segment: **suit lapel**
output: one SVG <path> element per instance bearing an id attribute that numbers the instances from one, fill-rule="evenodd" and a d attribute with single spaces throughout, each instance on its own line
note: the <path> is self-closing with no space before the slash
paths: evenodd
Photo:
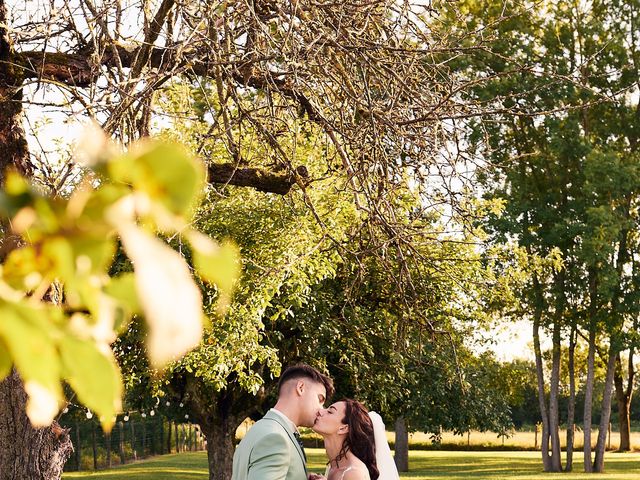
<path id="1" fill-rule="evenodd" d="M 305 472 L 307 472 L 307 468 L 303 452 L 294 435 L 290 428 L 286 423 L 279 415 L 270 411 L 265 414 L 264 419 L 267 419 L 275 421 L 285 430 L 290 440 L 294 445 L 299 455 L 304 466 Z"/>

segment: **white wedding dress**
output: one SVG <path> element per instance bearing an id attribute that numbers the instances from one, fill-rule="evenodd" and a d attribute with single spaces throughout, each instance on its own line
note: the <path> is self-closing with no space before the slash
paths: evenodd
<path id="1" fill-rule="evenodd" d="M 381 417 L 378 413 L 371 411 L 369 415 L 372 421 L 373 425 L 376 453 L 376 462 L 380 474 L 378 480 L 399 480 L 399 476 L 386 436 L 386 431 L 384 423 Z"/>

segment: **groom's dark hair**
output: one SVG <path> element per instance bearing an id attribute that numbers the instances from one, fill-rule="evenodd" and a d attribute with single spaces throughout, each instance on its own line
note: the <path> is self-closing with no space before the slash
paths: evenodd
<path id="1" fill-rule="evenodd" d="M 333 381 L 330 377 L 322 373 L 316 369 L 306 364 L 300 363 L 289 367 L 284 371 L 280 377 L 278 385 L 278 394 L 281 393 L 283 385 L 289 380 L 306 378 L 318 383 L 323 384 L 326 390 L 326 398 L 329 399 L 333 394 L 335 390 L 334 388 Z"/>

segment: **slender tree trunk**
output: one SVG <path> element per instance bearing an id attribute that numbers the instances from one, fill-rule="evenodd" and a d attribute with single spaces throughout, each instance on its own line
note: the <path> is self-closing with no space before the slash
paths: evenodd
<path id="1" fill-rule="evenodd" d="M 590 306 L 589 311 L 589 334 L 587 364 L 587 377 L 585 383 L 585 393 L 583 423 L 584 441 L 584 472 L 592 472 L 591 447 L 592 406 L 593 398 L 595 367 L 596 333 L 596 319 L 595 319 L 597 300 L 597 277 L 594 271 L 589 271 Z"/>
<path id="2" fill-rule="evenodd" d="M 591 451 L 591 437 L 592 415 L 592 408 L 594 381 L 595 365 L 595 327 L 592 327 L 589 333 L 589 340 L 587 362 L 587 376 L 585 384 L 585 395 L 583 428 L 584 440 L 584 468 L 585 472 L 592 472 Z"/>
<path id="3" fill-rule="evenodd" d="M 560 325 L 557 319 L 553 328 L 553 338 L 552 369 L 550 383 L 549 412 L 549 431 L 551 443 L 551 467 L 553 472 L 558 472 L 562 471 L 561 454 L 559 428 L 559 410 L 558 401 L 560 370 L 561 356 L 560 333 Z"/>
<path id="4" fill-rule="evenodd" d="M 593 467 L 594 472 L 602 473 L 604 469 L 604 457 L 606 445 L 607 430 L 609 425 L 613 390 L 613 380 L 617 356 L 616 348 L 614 339 L 611 339 L 611 344 L 609 350 L 609 356 L 607 364 L 607 368 L 605 385 L 602 403 L 602 413 L 600 422 L 594 462 Z"/>
<path id="5" fill-rule="evenodd" d="M 565 472 L 571 472 L 573 467 L 573 454 L 575 431 L 575 400 L 576 395 L 575 374 L 575 351 L 577 336 L 577 329 L 574 321 L 571 329 L 568 356 L 569 391 L 569 397 L 567 415 L 567 428 L 566 451 L 566 459 Z"/>
<path id="6" fill-rule="evenodd" d="M 398 472 L 407 472 L 409 468 L 408 447 L 408 433 L 404 417 L 398 417 L 395 422 L 395 453 L 394 458 Z"/>
<path id="7" fill-rule="evenodd" d="M 60 480 L 64 465 L 71 456 L 73 449 L 68 430 L 62 428 L 55 422 L 51 427 L 35 429 L 31 426 L 25 411 L 27 396 L 22 386 L 22 381 L 14 370 L 0 385 L 0 480 Z"/>
<path id="8" fill-rule="evenodd" d="M 544 472 L 552 471 L 552 466 L 551 459 L 549 455 L 549 438 L 550 434 L 549 425 L 549 417 L 547 411 L 545 393 L 545 383 L 539 331 L 540 327 L 540 323 L 541 309 L 536 309 L 533 325 L 533 332 L 535 359 L 537 376 L 539 409 L 540 407 L 542 425 L 541 440 L 541 450 Z"/>
<path id="9" fill-rule="evenodd" d="M 632 400 L 635 371 L 633 363 L 634 349 L 632 348 L 629 353 L 627 385 L 625 389 L 623 378 L 621 355 L 619 352 L 616 361 L 616 369 L 614 377 L 615 392 L 618 408 L 619 420 L 620 440 L 619 451 L 623 452 L 631 450 L 630 419 L 630 405 Z"/>
<path id="10" fill-rule="evenodd" d="M 629 351 L 628 362 L 628 380 L 627 387 L 625 390 L 623 378 L 621 353 L 619 351 L 615 356 L 614 378 L 615 392 L 618 406 L 619 420 L 620 442 L 619 451 L 629 451 L 631 447 L 630 442 L 630 404 L 633 392 L 635 370 L 633 363 L 634 350 L 632 346 Z M 623 287 L 624 267 L 630 256 L 628 245 L 629 230 L 623 229 L 620 233 L 620 240 L 616 262 L 616 270 L 618 274 L 618 280 L 614 297 L 612 301 L 612 310 L 614 315 L 619 315 L 619 326 L 623 325 L 622 312 L 618 312 L 623 296 Z M 630 220 L 631 199 L 628 199 L 624 206 L 625 217 Z M 636 315 L 633 324 L 633 331 L 636 332 L 638 325 L 638 319 Z"/>
<path id="11" fill-rule="evenodd" d="M 207 450 L 210 480 L 230 480 L 232 471 L 233 460 L 233 456 L 235 448 L 235 433 L 239 423 L 234 416 L 225 418 L 211 418 L 209 423 L 200 427 L 207 440 Z"/>
<path id="12" fill-rule="evenodd" d="M 619 451 L 628 451 L 629 449 L 628 445 L 629 443 L 628 437 L 625 438 L 625 433 L 629 427 L 629 419 L 627 414 L 628 410 L 628 406 L 626 401 L 622 368 L 621 354 L 620 351 L 617 355 L 614 376 L 614 381 L 615 395 L 618 408 L 619 424 L 620 440 Z"/>

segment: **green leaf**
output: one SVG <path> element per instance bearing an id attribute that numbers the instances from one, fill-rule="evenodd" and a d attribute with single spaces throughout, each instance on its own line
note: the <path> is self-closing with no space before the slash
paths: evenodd
<path id="1" fill-rule="evenodd" d="M 0 191 L 0 214 L 7 217 L 13 217 L 19 211 L 26 206 L 32 204 L 33 198 L 29 185 L 25 179 L 16 172 L 11 170 L 7 172 L 4 191 Z"/>
<path id="2" fill-rule="evenodd" d="M 141 308 L 138 299 L 135 283 L 135 275 L 132 273 L 124 273 L 116 277 L 113 277 L 104 289 L 105 293 L 116 300 L 121 314 L 116 320 L 114 327 L 117 331 L 121 331 L 125 328 L 132 315 L 136 315 L 141 313 Z"/>
<path id="3" fill-rule="evenodd" d="M 0 334 L 23 380 L 36 382 L 60 398 L 61 396 L 59 359 L 56 351 L 54 339 L 51 334 L 55 328 L 48 319 L 48 310 L 44 308 L 37 309 L 22 305 L 3 303 L 0 307 Z"/>
<path id="4" fill-rule="evenodd" d="M 230 242 L 225 242 L 218 246 L 208 237 L 197 232 L 193 231 L 187 234 L 193 249 L 194 264 L 199 275 L 205 280 L 216 285 L 220 292 L 221 297 L 224 301 L 228 301 L 232 293 L 233 287 L 239 277 L 240 271 L 240 257 L 238 249 L 236 245 Z"/>
<path id="5" fill-rule="evenodd" d="M 173 144 L 157 142 L 139 144 L 137 150 L 114 160 L 108 164 L 109 170 L 114 180 L 129 183 L 137 190 L 147 193 L 152 200 L 160 202 L 173 214 L 182 216 L 188 213 L 194 206 L 204 187 L 205 175 L 204 165 L 189 154 L 183 148 Z"/>
<path id="6" fill-rule="evenodd" d="M 85 269 L 93 273 L 99 273 L 104 274 L 112 263 L 116 249 L 114 238 L 97 237 L 93 236 L 80 236 L 69 239 L 73 253 L 76 259 L 76 266 L 80 269 Z M 81 274 L 88 272 L 80 272 Z"/>
<path id="7" fill-rule="evenodd" d="M 60 341 L 59 346 L 62 362 L 64 378 L 77 394 L 81 402 L 99 415 L 103 428 L 108 431 L 112 427 L 115 415 L 121 410 L 122 383 L 119 370 L 112 356 L 101 351 L 93 341 L 83 340 L 71 335 L 65 335 Z"/>
<path id="8" fill-rule="evenodd" d="M 32 247 L 27 246 L 12 251 L 8 256 L 2 267 L 2 271 L 3 279 L 12 287 L 18 289 L 33 290 L 42 279 L 42 273 L 52 267 L 42 260 L 37 258 L 35 251 Z"/>
<path id="9" fill-rule="evenodd" d="M 73 279 L 76 269 L 76 263 L 73 250 L 69 241 L 62 237 L 53 237 L 44 242 L 42 249 L 42 255 L 48 260 L 47 264 L 52 264 L 53 268 L 53 276 L 64 281 Z"/>

